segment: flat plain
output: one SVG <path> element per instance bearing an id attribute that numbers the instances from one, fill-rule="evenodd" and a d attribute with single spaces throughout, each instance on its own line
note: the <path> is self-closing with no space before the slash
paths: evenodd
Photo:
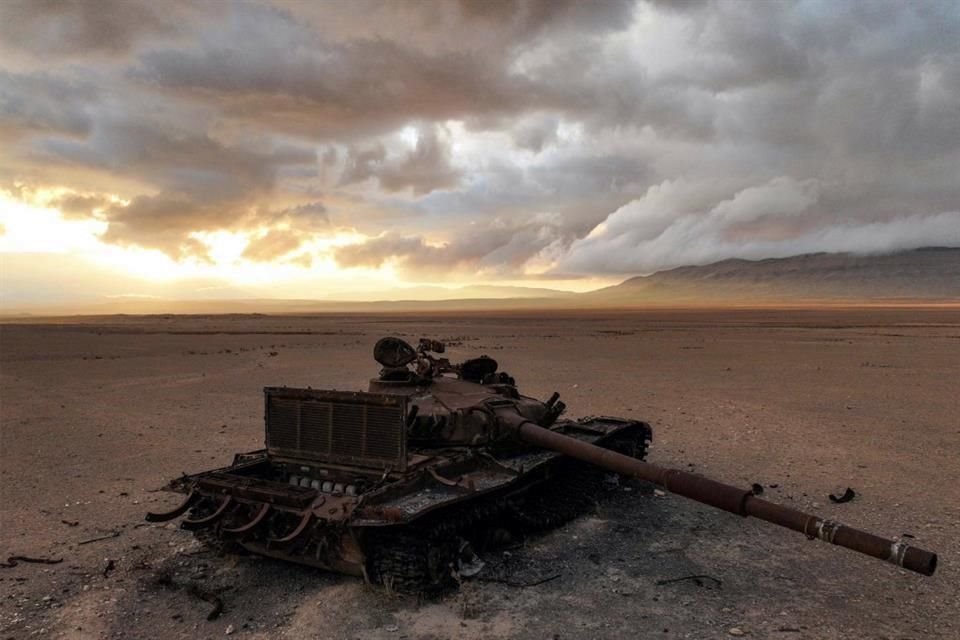
<path id="1" fill-rule="evenodd" d="M 0 560 L 17 555 L 64 560 L 56 565 L 22 563 L 0 570 L 0 638 L 380 638 L 766 638 L 957 638 L 960 585 L 960 308 L 943 306 L 886 308 L 710 309 L 576 312 L 271 316 L 129 316 L 6 320 L 0 329 Z M 885 536 L 902 537 L 940 554 L 940 569 L 931 579 L 753 520 L 746 520 L 629 482 L 613 490 L 592 512 L 551 533 L 484 555 L 488 569 L 453 593 L 433 601 L 397 596 L 362 581 L 254 557 L 224 558 L 201 550 L 186 531 L 142 522 L 144 511 L 172 506 L 178 498 L 155 490 L 175 476 L 229 463 L 233 453 L 262 447 L 262 387 L 282 385 L 362 390 L 378 370 L 370 355 L 374 342 L 383 335 L 447 340 L 451 359 L 489 354 L 517 379 L 523 393 L 543 398 L 558 390 L 571 416 L 616 415 L 649 421 L 655 430 L 650 460 L 745 486 L 761 483 L 767 497 Z M 208 622 L 211 605 L 197 594 L 216 594 L 225 605 L 222 615 Z M 834 505 L 827 497 L 850 486 L 858 493 L 852 502 Z"/>

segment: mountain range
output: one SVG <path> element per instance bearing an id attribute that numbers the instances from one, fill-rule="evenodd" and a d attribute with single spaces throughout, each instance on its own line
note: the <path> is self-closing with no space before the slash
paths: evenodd
<path id="1" fill-rule="evenodd" d="M 859 255 L 843 253 L 819 253 L 772 259 L 756 260 L 731 259 L 702 266 L 686 266 L 628 279 L 621 284 L 585 294 L 585 298 L 604 303 L 639 304 L 644 302 L 801 301 L 836 300 L 960 300 L 960 248 L 932 247 L 881 255 Z"/>
<path id="2" fill-rule="evenodd" d="M 932 247 L 879 255 L 820 253 L 759 260 L 731 259 L 700 266 L 685 266 L 627 279 L 620 284 L 585 293 L 574 293 L 543 288 L 475 285 L 451 289 L 436 287 L 418 287 L 393 291 L 385 300 L 303 299 L 170 300 L 151 298 L 98 301 L 55 308 L 5 309 L 6 316 L 22 313 L 42 315 L 87 314 L 103 315 L 120 313 L 139 314 L 164 313 L 208 314 L 213 313 L 298 313 L 345 312 L 537 309 L 716 305 L 850 303 L 960 302 L 960 248 Z"/>

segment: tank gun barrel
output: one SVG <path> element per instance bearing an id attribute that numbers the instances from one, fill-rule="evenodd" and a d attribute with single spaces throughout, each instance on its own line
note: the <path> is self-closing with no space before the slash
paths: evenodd
<path id="1" fill-rule="evenodd" d="M 929 576 L 934 573 L 937 563 L 937 554 L 898 541 L 884 538 L 829 520 L 759 498 L 750 490 L 745 490 L 681 470 L 664 467 L 583 442 L 531 422 L 516 414 L 502 415 L 505 423 L 513 428 L 520 439 L 535 446 L 556 451 L 580 460 L 624 475 L 643 479 L 674 493 L 744 517 L 752 516 L 802 533 L 811 539 L 818 539 L 884 560 L 918 573 Z"/>

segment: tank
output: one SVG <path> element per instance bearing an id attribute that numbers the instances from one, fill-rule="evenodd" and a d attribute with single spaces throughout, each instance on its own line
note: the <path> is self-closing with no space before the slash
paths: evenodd
<path id="1" fill-rule="evenodd" d="M 934 553 L 767 501 L 746 490 L 682 470 L 664 467 L 644 461 L 653 434 L 648 423 L 613 417 L 564 418 L 565 406 L 556 392 L 545 402 L 520 394 L 516 380 L 487 355 L 451 364 L 440 341 L 422 338 L 416 348 L 396 336 L 377 341 L 373 357 L 382 367 L 365 392 L 281 387 L 265 388 L 265 449 L 237 454 L 229 466 L 173 479 L 166 488 L 187 496 L 177 508 L 164 513 L 148 513 L 147 522 L 164 522 L 183 517 L 179 527 L 192 531 L 205 543 L 223 552 L 248 552 L 357 576 L 400 592 L 429 592 L 447 589 L 482 566 L 474 551 L 561 525 L 590 509 L 616 474 L 644 480 L 674 493 L 744 517 L 756 517 L 826 542 L 843 546 L 925 575 L 933 575 L 938 561 Z"/>

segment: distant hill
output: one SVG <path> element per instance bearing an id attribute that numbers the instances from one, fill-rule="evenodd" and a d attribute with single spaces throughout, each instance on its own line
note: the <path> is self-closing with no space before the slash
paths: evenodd
<path id="1" fill-rule="evenodd" d="M 865 255 L 817 253 L 777 259 L 756 260 L 731 259 L 702 266 L 687 266 L 629 279 L 620 284 L 582 295 L 596 304 L 637 304 L 673 301 L 690 302 L 699 300 L 712 302 L 731 301 L 876 300 L 900 300 L 960 299 L 960 248 L 926 248 L 883 255 Z"/>
<path id="2" fill-rule="evenodd" d="M 383 292 L 360 292 L 352 295 L 344 294 L 334 294 L 329 297 L 330 301 L 344 302 L 371 301 L 385 302 L 390 301 L 423 300 L 430 301 L 482 299 L 514 299 L 566 297 L 576 295 L 571 292 L 547 288 L 498 285 L 468 285 L 456 287 L 424 286 L 405 287 Z"/>
<path id="3" fill-rule="evenodd" d="M 135 314 L 287 314 L 342 313 L 531 310 L 688 305 L 844 303 L 923 302 L 960 302 L 960 248 L 927 248 L 882 255 L 827 254 L 822 253 L 756 261 L 732 259 L 702 266 L 687 266 L 631 278 L 618 285 L 586 293 L 572 293 L 548 289 L 503 286 L 417 287 L 386 292 L 380 300 L 340 299 L 241 299 L 178 300 L 155 297 L 93 300 L 30 308 L 0 307 L 8 320 L 33 316 Z"/>

